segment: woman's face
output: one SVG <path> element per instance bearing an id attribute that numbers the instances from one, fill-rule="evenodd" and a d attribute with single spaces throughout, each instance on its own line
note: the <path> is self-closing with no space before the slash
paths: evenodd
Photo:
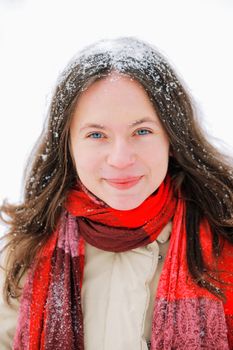
<path id="1" fill-rule="evenodd" d="M 129 210 L 137 207 L 160 186 L 167 173 L 169 156 L 169 141 L 152 104 L 142 86 L 136 81 L 127 76 L 113 73 L 108 77 L 95 82 L 79 97 L 74 113 L 70 129 L 71 150 L 78 176 L 87 189 L 114 209 L 123 210 Z"/>

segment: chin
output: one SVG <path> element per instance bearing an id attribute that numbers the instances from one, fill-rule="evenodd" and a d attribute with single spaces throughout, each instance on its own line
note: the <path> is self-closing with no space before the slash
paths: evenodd
<path id="1" fill-rule="evenodd" d="M 141 205 L 144 201 L 144 199 L 143 199 L 136 201 L 128 201 L 128 203 L 126 198 L 122 203 L 118 202 L 119 203 L 113 202 L 106 203 L 110 206 L 110 207 L 116 210 L 120 210 L 125 211 L 134 209 Z"/>

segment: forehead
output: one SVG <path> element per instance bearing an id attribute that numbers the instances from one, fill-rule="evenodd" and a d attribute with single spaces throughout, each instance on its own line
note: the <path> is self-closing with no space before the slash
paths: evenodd
<path id="1" fill-rule="evenodd" d="M 93 114 L 97 116 L 99 112 L 102 116 L 111 114 L 112 117 L 117 116 L 119 117 L 119 114 L 125 114 L 126 118 L 131 116 L 134 117 L 136 113 L 141 118 L 144 113 L 155 115 L 155 110 L 153 105 L 149 98 L 147 93 L 142 85 L 135 79 L 123 74 L 113 72 L 108 76 L 96 81 L 89 86 L 79 97 L 76 104 L 75 113 L 77 115 L 88 115 L 90 118 Z"/>

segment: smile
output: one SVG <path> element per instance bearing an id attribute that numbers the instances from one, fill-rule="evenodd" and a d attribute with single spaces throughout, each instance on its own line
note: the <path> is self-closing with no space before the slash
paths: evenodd
<path id="1" fill-rule="evenodd" d="M 127 179 L 122 180 L 124 179 L 105 179 L 107 183 L 113 187 L 117 188 L 118 189 L 126 189 L 130 188 L 134 186 L 140 181 L 143 176 L 140 176 L 138 177 L 127 180 Z"/>

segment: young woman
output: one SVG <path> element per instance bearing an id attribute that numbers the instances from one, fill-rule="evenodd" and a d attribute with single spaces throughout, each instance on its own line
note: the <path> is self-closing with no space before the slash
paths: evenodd
<path id="1" fill-rule="evenodd" d="M 9 226 L 4 262 L 5 268 L 4 300 L 1 307 L 1 349 L 76 349 L 94 350 L 199 349 L 233 349 L 233 181 L 232 160 L 223 155 L 209 143 L 196 118 L 190 98 L 168 62 L 149 44 L 131 37 L 103 40 L 87 47 L 74 57 L 59 78 L 52 100 L 47 123 L 29 161 L 26 176 L 24 201 L 19 205 L 3 204 L 1 210 Z"/>

